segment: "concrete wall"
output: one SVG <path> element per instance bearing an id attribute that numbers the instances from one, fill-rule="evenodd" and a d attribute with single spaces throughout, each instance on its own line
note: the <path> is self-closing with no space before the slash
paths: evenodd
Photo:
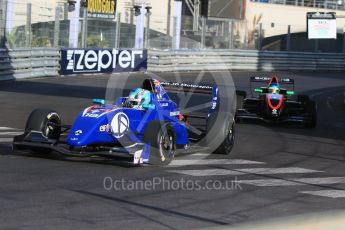
<path id="1" fill-rule="evenodd" d="M 133 20 L 133 24 L 135 24 L 135 18 L 133 15 L 133 5 L 141 5 L 142 2 L 146 6 L 152 6 L 151 13 L 152 11 L 150 25 L 152 29 L 165 34 L 171 34 L 171 25 L 173 20 L 174 12 L 174 0 L 119 0 L 118 2 L 117 11 L 121 13 L 121 21 L 125 23 L 129 23 Z"/>
<path id="2" fill-rule="evenodd" d="M 30 3 L 32 4 L 32 23 L 51 21 L 54 21 L 55 17 L 55 7 L 57 7 L 60 2 L 66 2 L 62 0 L 49 0 L 49 4 L 47 4 L 47 0 L 7 0 L 7 15 L 7 31 L 9 31 L 16 27 L 21 26 L 26 24 L 27 16 L 27 4 Z"/>
<path id="3" fill-rule="evenodd" d="M 151 28 L 162 33 L 171 34 L 173 17 L 174 15 L 174 0 L 118 0 L 117 11 L 121 13 L 121 21 L 128 24 L 133 23 L 134 25 L 136 21 L 133 12 L 133 5 L 139 5 L 143 2 L 145 6 L 152 6 L 151 24 Z M 11 22 L 7 23 L 10 30 L 18 26 L 26 25 L 27 11 L 27 3 L 32 3 L 32 23 L 51 21 L 54 21 L 55 17 L 55 7 L 57 7 L 59 3 L 63 3 L 67 0 L 8 0 L 8 11 L 12 18 Z"/>
<path id="4" fill-rule="evenodd" d="M 314 12 L 318 10 L 315 8 L 286 5 L 270 4 L 264 3 L 252 2 L 249 0 L 245 0 L 247 1 L 246 18 L 251 28 L 255 27 L 255 22 L 253 25 L 254 18 L 262 18 L 258 21 L 262 23 L 265 37 L 269 37 L 288 33 L 287 32 L 287 26 L 291 24 L 291 33 L 306 32 L 306 12 Z M 337 19 L 337 27 L 338 33 L 343 33 L 342 30 L 344 24 L 345 26 L 345 18 L 340 18 L 342 19 Z M 334 11 L 337 15 L 341 15 L 345 16 L 345 11 L 341 11 L 337 10 L 339 11 Z M 333 10 L 323 10 L 322 11 L 328 12 Z M 274 23 L 274 27 L 272 27 L 271 23 Z"/>

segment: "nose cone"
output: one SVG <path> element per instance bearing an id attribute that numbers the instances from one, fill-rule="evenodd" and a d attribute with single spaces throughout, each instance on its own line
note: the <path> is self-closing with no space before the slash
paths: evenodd
<path id="1" fill-rule="evenodd" d="M 270 109 L 273 110 L 279 110 L 281 107 L 283 102 L 283 98 L 282 95 L 276 94 L 267 94 L 267 103 Z"/>
<path id="2" fill-rule="evenodd" d="M 86 146 L 96 144 L 113 143 L 117 140 L 111 135 L 111 131 L 107 115 L 103 115 L 101 116 L 96 113 L 89 113 L 81 113 L 78 117 L 74 123 L 72 127 L 69 135 L 67 139 L 68 144 L 72 146 Z"/>
<path id="3" fill-rule="evenodd" d="M 278 106 L 280 101 L 280 99 L 279 95 L 273 94 L 271 94 L 270 97 L 270 101 L 273 106 Z"/>

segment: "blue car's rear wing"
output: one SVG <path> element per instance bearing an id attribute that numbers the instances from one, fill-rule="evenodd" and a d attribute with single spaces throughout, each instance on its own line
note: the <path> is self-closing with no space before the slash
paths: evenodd
<path id="1" fill-rule="evenodd" d="M 164 89 L 169 92 L 189 92 L 203 94 L 207 94 L 214 95 L 214 93 L 216 93 L 217 86 L 205 85 L 204 84 L 200 85 L 189 83 L 168 82 L 167 82 L 160 82 L 160 84 L 164 86 Z"/>
<path id="2" fill-rule="evenodd" d="M 219 103 L 218 90 L 218 89 L 217 85 L 196 84 L 190 83 L 167 82 L 160 82 L 160 83 L 164 88 L 167 92 L 178 92 L 176 93 L 182 92 L 186 92 L 198 94 L 211 95 L 212 97 L 212 105 L 210 109 L 207 117 L 203 116 L 193 115 L 189 114 L 187 115 L 191 117 L 202 118 L 206 118 L 212 113 L 215 111 Z"/>

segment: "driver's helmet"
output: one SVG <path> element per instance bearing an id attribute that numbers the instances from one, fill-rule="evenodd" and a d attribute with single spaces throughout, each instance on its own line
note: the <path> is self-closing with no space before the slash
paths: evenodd
<path id="1" fill-rule="evenodd" d="M 138 88 L 131 91 L 127 100 L 129 102 L 130 102 L 133 108 L 142 108 L 146 106 L 144 105 L 149 105 L 151 101 L 151 95 L 150 91 L 140 88 Z"/>
<path id="2" fill-rule="evenodd" d="M 274 94 L 278 94 L 279 92 L 279 85 L 276 83 L 271 83 L 269 87 L 269 93 Z"/>

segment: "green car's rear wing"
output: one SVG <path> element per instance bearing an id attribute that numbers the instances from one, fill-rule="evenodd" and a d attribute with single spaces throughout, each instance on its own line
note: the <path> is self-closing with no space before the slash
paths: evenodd
<path id="1" fill-rule="evenodd" d="M 268 90 L 267 89 L 271 81 L 274 76 L 270 77 L 262 76 L 251 76 L 250 79 L 250 89 L 253 94 L 253 92 L 260 93 L 267 93 Z M 290 95 L 288 96 L 294 95 L 294 79 L 292 78 L 281 78 L 275 77 L 278 79 L 278 83 L 281 85 L 284 85 L 290 88 L 288 89 L 284 88 L 280 88 L 281 93 L 283 94 Z M 263 86 L 262 84 L 259 88 L 253 88 L 253 84 L 255 84 L 258 83 L 267 84 Z"/>

